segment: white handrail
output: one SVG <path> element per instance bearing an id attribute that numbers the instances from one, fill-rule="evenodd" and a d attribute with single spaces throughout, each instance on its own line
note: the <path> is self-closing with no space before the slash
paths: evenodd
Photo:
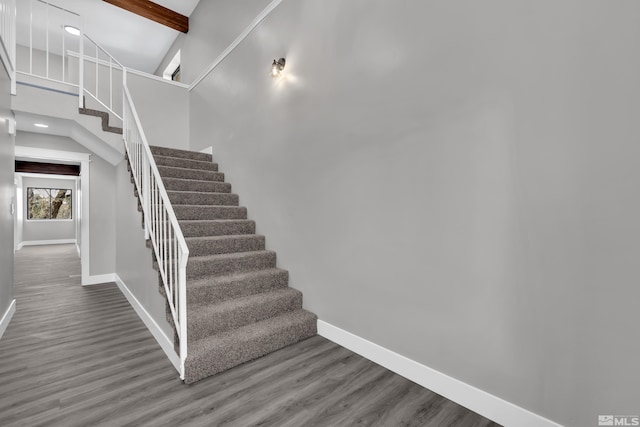
<path id="1" fill-rule="evenodd" d="M 144 215 L 145 236 L 151 240 L 175 328 L 179 341 L 180 371 L 181 378 L 185 379 L 185 363 L 187 355 L 187 315 L 186 292 L 186 269 L 188 261 L 189 251 L 156 164 L 152 154 L 129 90 L 126 84 L 126 67 L 123 78 L 123 88 L 125 97 L 123 110 L 123 136 L 127 154 Z"/>

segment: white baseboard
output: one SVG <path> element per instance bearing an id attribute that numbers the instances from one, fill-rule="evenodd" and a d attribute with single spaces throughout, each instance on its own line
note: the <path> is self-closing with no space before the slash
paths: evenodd
<path id="1" fill-rule="evenodd" d="M 69 244 L 76 244 L 76 240 L 74 239 L 60 239 L 58 240 L 47 240 L 29 241 L 25 241 L 21 242 L 18 246 L 18 249 L 20 249 L 24 246 L 42 245 L 46 245 Z"/>
<path id="2" fill-rule="evenodd" d="M 17 247 L 17 250 L 21 250 L 23 248 L 24 244 L 24 242 L 20 242 Z"/>
<path id="3" fill-rule="evenodd" d="M 83 278 L 82 282 L 82 286 L 89 286 L 107 283 L 116 282 L 116 273 L 110 273 L 106 274 L 89 276 L 87 278 Z"/>
<path id="4" fill-rule="evenodd" d="M 399 354 L 323 321 L 318 320 L 318 334 L 378 364 L 440 395 L 506 427 L 562 427 L 561 425 L 513 404 L 500 398 L 405 357 Z"/>
<path id="5" fill-rule="evenodd" d="M 0 321 L 0 339 L 1 339 L 9 324 L 16 310 L 16 301 L 14 298 Z"/>
<path id="6" fill-rule="evenodd" d="M 173 340 L 169 338 L 137 299 L 131 292 L 126 285 L 118 275 L 114 274 L 115 278 L 115 282 L 121 291 L 127 299 L 138 315 L 145 324 L 169 359 L 177 371 L 180 372 L 180 359 L 174 349 Z"/>
<path id="7" fill-rule="evenodd" d="M 79 257 L 81 258 L 81 252 L 80 247 L 77 243 L 76 241 L 76 248 L 78 256 Z"/>

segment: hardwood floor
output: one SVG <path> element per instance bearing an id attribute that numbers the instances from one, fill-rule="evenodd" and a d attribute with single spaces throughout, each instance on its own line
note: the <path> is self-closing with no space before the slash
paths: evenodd
<path id="1" fill-rule="evenodd" d="M 498 426 L 488 420 L 321 337 L 317 336 L 189 386 L 182 384 L 169 361 L 114 283 L 83 288 L 80 284 L 80 264 L 73 245 L 25 247 L 15 255 L 15 296 L 17 300 L 17 312 L 0 342 L 0 425 L 7 426 L 350 426 Z"/>

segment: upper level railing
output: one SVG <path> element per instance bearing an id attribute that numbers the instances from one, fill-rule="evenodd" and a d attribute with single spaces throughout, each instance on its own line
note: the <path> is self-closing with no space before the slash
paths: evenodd
<path id="1" fill-rule="evenodd" d="M 82 34 L 81 49 L 84 52 L 78 56 L 84 59 L 79 62 L 81 78 L 79 82 L 80 92 L 90 96 L 92 98 L 116 117 L 121 120 L 123 119 L 123 105 L 124 73 L 125 67 L 103 48 L 86 34 Z"/>
<path id="2" fill-rule="evenodd" d="M 123 138 L 127 156 L 143 210 L 145 235 L 151 242 L 179 343 L 178 354 L 180 362 L 178 368 L 181 378 L 185 378 L 185 363 L 187 356 L 187 332 L 186 269 L 189 251 L 160 175 L 127 84 L 127 73 L 144 74 L 138 71 L 127 69 L 94 40 L 83 32 L 80 17 L 74 13 L 51 4 L 43 0 L 21 0 L 20 6 L 29 7 L 29 46 L 24 48 L 21 56 L 28 59 L 18 67 L 20 73 L 70 85 L 78 88 L 79 108 L 85 107 L 85 96 L 94 101 L 123 122 Z M 65 31 L 64 27 L 70 25 L 79 30 L 76 36 Z M 15 0 L 0 0 L 2 4 Z"/>

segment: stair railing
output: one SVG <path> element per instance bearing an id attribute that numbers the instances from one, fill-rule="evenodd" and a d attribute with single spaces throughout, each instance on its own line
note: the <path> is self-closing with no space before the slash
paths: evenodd
<path id="1" fill-rule="evenodd" d="M 20 3 L 22 7 L 27 7 L 30 18 L 29 37 L 29 64 L 19 73 L 79 87 L 79 108 L 85 108 L 84 98 L 86 94 L 123 122 L 123 140 L 144 216 L 145 239 L 150 239 L 178 340 L 179 371 L 181 378 L 185 379 L 185 363 L 187 356 L 187 322 L 186 273 L 189 251 L 156 164 L 127 84 L 127 73 L 146 74 L 135 70 L 129 70 L 97 43 L 83 32 L 81 16 L 43 0 L 28 0 Z M 9 54 L 16 52 L 15 25 L 16 12 L 15 0 L 0 0 L 1 41 Z M 81 33 L 75 38 L 64 31 L 64 25 L 71 22 Z M 37 34 L 32 24 L 35 18 L 45 23 L 44 34 Z M 41 39 L 42 49 L 34 47 L 34 39 Z M 77 57 L 77 69 L 71 61 Z M 79 73 L 74 76 L 75 69 Z"/>
<path id="2" fill-rule="evenodd" d="M 174 325 L 179 341 L 180 372 L 181 378 L 185 378 L 185 362 L 187 355 L 187 315 L 186 292 L 186 269 L 188 261 L 189 251 L 156 164 L 152 154 L 129 90 L 126 84 L 127 71 L 125 67 L 123 74 L 124 105 L 123 110 L 123 135 L 125 146 L 144 216 L 145 236 L 151 241 Z"/>

